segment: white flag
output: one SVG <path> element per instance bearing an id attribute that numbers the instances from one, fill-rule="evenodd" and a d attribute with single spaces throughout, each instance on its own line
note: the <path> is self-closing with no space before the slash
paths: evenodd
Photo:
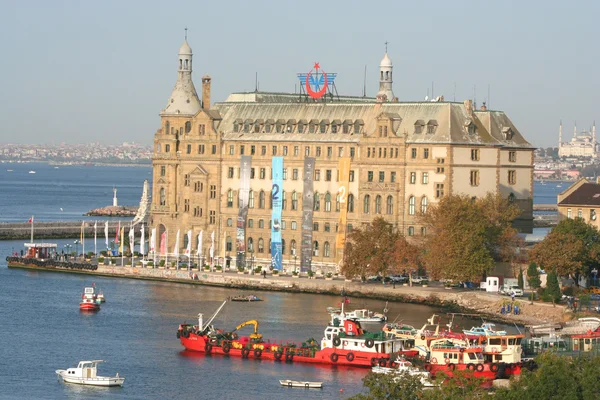
<path id="1" fill-rule="evenodd" d="M 151 232 L 150 245 L 150 252 L 154 253 L 156 248 L 156 228 L 152 228 Z"/>
<path id="2" fill-rule="evenodd" d="M 179 255 L 179 246 L 180 234 L 180 230 L 178 229 L 176 236 L 174 251 L 175 256 L 178 257 Z"/>
<path id="3" fill-rule="evenodd" d="M 192 230 L 188 230 L 187 235 L 187 246 L 185 251 L 185 255 L 186 255 L 189 257 L 191 255 L 191 251 L 192 243 L 191 245 L 192 239 Z"/>
<path id="4" fill-rule="evenodd" d="M 210 257 L 211 259 L 214 258 L 214 249 L 215 239 L 215 235 L 214 230 L 211 235 L 211 242 L 210 253 Z"/>
<path id="5" fill-rule="evenodd" d="M 141 226 L 141 230 L 140 235 L 141 233 L 140 244 L 140 254 L 143 256 L 145 252 L 145 228 L 143 224 Z"/>
<path id="6" fill-rule="evenodd" d="M 197 254 L 198 256 L 202 256 L 202 251 L 203 235 L 203 231 L 201 231 L 198 237 L 198 241 Z"/>
<path id="7" fill-rule="evenodd" d="M 129 234 L 129 243 L 130 251 L 133 255 L 134 249 L 135 239 L 134 234 L 135 230 L 133 226 L 134 225 L 130 225 Z"/>
<path id="8" fill-rule="evenodd" d="M 105 224 L 105 229 L 104 227 L 105 235 L 105 240 L 106 248 L 108 249 L 109 242 L 108 235 L 108 230 L 109 226 L 108 225 L 108 221 L 106 221 Z"/>
<path id="9" fill-rule="evenodd" d="M 94 254 L 97 254 L 97 221 L 95 221 L 94 228 Z"/>

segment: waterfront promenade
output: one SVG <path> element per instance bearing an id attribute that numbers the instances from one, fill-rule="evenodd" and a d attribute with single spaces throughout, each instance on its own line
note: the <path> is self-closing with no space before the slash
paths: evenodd
<path id="1" fill-rule="evenodd" d="M 536 302 L 532 304 L 526 299 L 518 299 L 521 314 L 517 315 L 510 314 L 504 315 L 499 312 L 503 303 L 511 300 L 507 297 L 480 291 L 464 289 L 447 289 L 441 286 L 409 286 L 375 283 L 368 283 L 336 277 L 330 280 L 320 276 L 310 279 L 306 277 L 279 276 L 268 274 L 266 278 L 258 274 L 239 273 L 235 271 L 216 272 L 180 269 L 151 268 L 111 265 L 99 265 L 97 270 L 68 270 L 9 264 L 12 268 L 41 269 L 59 272 L 84 274 L 124 278 L 175 282 L 184 284 L 201 285 L 235 288 L 242 290 L 257 290 L 342 295 L 359 298 L 375 298 L 383 300 L 424 304 L 449 308 L 454 311 L 477 313 L 488 319 L 512 323 L 527 324 L 554 323 L 562 321 L 565 313 L 565 306 Z"/>

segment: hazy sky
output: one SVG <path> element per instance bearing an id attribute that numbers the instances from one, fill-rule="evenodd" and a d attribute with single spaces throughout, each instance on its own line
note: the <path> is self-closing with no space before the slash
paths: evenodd
<path id="1" fill-rule="evenodd" d="M 165 107 L 177 75 L 177 53 L 188 27 L 188 40 L 194 52 L 194 79 L 198 89 L 202 75 L 212 75 L 212 101 L 223 101 L 230 92 L 254 90 L 255 72 L 259 72 L 260 90 L 294 92 L 297 72 L 308 72 L 317 60 L 326 72 L 337 72 L 336 84 L 339 94 L 362 94 L 364 68 L 367 64 L 367 94 L 374 97 L 378 88 L 378 65 L 384 53 L 384 42 L 389 40 L 389 54 L 394 64 L 394 91 L 401 101 L 422 101 L 434 82 L 434 95 L 444 95 L 446 100 L 473 98 L 475 85 L 477 106 L 488 98 L 488 84 L 491 89 L 489 106 L 505 111 L 524 135 L 535 146 L 557 145 L 559 119 L 563 120 L 566 137 L 572 135 L 574 120 L 580 129 L 589 128 L 600 117 L 597 98 L 600 91 L 598 41 L 600 37 L 600 1 L 367 1 L 195 1 L 57 1 L 0 0 L 2 19 L 0 26 L 0 122 L 0 143 L 119 142 L 130 141 L 150 144 L 160 123 L 158 113 Z"/>

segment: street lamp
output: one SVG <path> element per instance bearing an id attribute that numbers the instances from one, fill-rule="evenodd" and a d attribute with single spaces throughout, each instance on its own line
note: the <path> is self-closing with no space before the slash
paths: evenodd
<path id="1" fill-rule="evenodd" d="M 67 258 L 70 253 L 70 248 L 72 248 L 72 245 L 70 244 L 65 244 L 64 247 L 66 250 Z"/>
<path id="2" fill-rule="evenodd" d="M 293 255 L 294 261 L 294 271 L 298 272 L 297 271 L 297 258 L 298 258 L 296 254 Z"/>
<path id="3" fill-rule="evenodd" d="M 76 247 L 76 259 L 78 256 L 78 245 L 82 242 L 78 240 L 75 240 L 74 243 Z"/>

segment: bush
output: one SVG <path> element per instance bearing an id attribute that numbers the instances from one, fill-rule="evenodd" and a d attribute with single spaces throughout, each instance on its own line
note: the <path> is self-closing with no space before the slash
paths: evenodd
<path id="1" fill-rule="evenodd" d="M 92 251 L 88 251 L 90 252 L 87 252 L 87 256 L 91 258 L 92 257 L 96 254 Z"/>
<path id="2" fill-rule="evenodd" d="M 152 267 L 154 266 L 154 262 L 153 261 L 149 261 L 147 264 L 147 266 Z"/>
<path id="3" fill-rule="evenodd" d="M 98 259 L 98 263 L 103 263 L 104 261 L 104 257 L 99 257 Z"/>
<path id="4" fill-rule="evenodd" d="M 276 269 L 272 271 L 273 275 L 278 275 L 279 274 L 279 270 L 276 270 Z"/>
<path id="5" fill-rule="evenodd" d="M 332 278 L 333 276 L 334 275 L 330 272 L 327 272 L 326 275 L 327 278 Z"/>
<path id="6" fill-rule="evenodd" d="M 256 273 L 260 273 L 262 269 L 262 265 L 260 265 L 256 267 L 255 270 Z"/>
<path id="7" fill-rule="evenodd" d="M 206 264 L 205 266 L 204 264 L 204 270 L 209 271 L 210 269 L 210 265 Z"/>
<path id="8" fill-rule="evenodd" d="M 246 269 L 242 266 L 238 266 L 238 268 L 237 266 L 238 272 L 244 272 L 245 270 Z"/>
<path id="9" fill-rule="evenodd" d="M 313 270 L 309 270 L 307 273 L 307 274 L 309 277 L 313 277 L 315 276 L 315 272 Z"/>
<path id="10" fill-rule="evenodd" d="M 293 271 L 292 274 L 294 276 L 298 276 L 299 272 L 298 274 L 298 271 Z"/>
<path id="11" fill-rule="evenodd" d="M 557 303 L 561 300 L 562 296 L 558 280 L 558 275 L 554 272 L 550 272 L 547 277 L 547 286 L 546 291 L 551 297 L 553 301 Z"/>
<path id="12" fill-rule="evenodd" d="M 101 255 L 105 257 L 108 255 L 108 251 L 104 250 L 100 252 Z"/>
<path id="13" fill-rule="evenodd" d="M 180 263 L 180 268 L 185 269 L 187 269 L 187 265 L 186 263 L 182 263 L 181 265 Z"/>
<path id="14" fill-rule="evenodd" d="M 222 270 L 222 266 L 220 265 L 218 265 L 215 267 L 217 271 L 221 271 Z"/>
<path id="15" fill-rule="evenodd" d="M 173 268 L 175 268 L 177 264 L 177 262 L 175 261 L 171 261 L 170 267 L 171 266 Z"/>
<path id="16" fill-rule="evenodd" d="M 165 260 L 160 260 L 159 262 L 159 266 L 162 267 L 166 266 L 165 265 Z"/>

